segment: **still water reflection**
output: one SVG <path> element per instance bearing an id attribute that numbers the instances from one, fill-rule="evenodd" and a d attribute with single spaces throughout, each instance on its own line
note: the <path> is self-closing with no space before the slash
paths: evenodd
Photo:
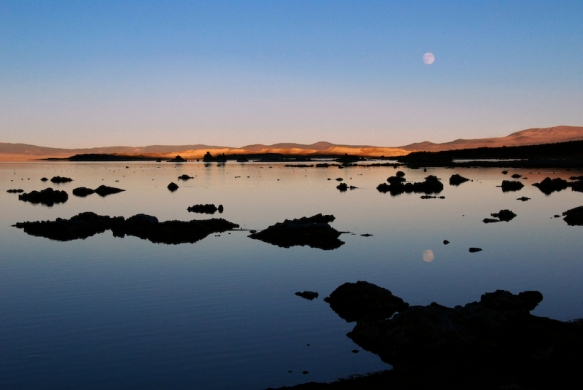
<path id="1" fill-rule="evenodd" d="M 288 168 L 275 164 L 80 163 L 0 163 L 0 248 L 0 387 L 24 389 L 102 388 L 251 389 L 318 381 L 388 368 L 374 354 L 352 352 L 357 346 L 344 335 L 352 328 L 332 311 L 322 300 L 343 282 L 365 280 L 384 287 L 413 305 L 434 302 L 451 306 L 477 300 L 483 292 L 504 289 L 512 291 L 541 290 L 545 299 L 533 313 L 563 320 L 583 317 L 582 250 L 582 227 L 570 226 L 554 215 L 583 204 L 583 194 L 567 190 L 546 195 L 531 185 L 547 177 L 569 178 L 574 172 L 517 170 L 503 176 L 500 169 L 445 169 L 405 170 L 407 181 L 422 182 L 431 174 L 443 180 L 442 198 L 421 199 L 419 193 L 383 194 L 375 189 L 397 170 L 388 167 L 314 168 Z M 186 210 L 196 204 L 223 204 L 222 218 L 240 225 L 241 230 L 217 232 L 197 242 L 163 246 L 135 236 L 117 237 L 109 230 L 85 239 L 63 242 L 28 235 L 13 226 L 16 222 L 67 219 L 83 212 L 128 218 L 140 213 L 155 216 L 159 221 L 205 219 Z M 249 230 L 262 230 L 280 221 L 319 214 L 336 216 L 333 225 L 345 245 L 329 252 L 304 246 L 281 247 L 249 238 Z M 67 202 L 46 206 L 19 201 L 17 193 L 7 193 L 7 189 L 41 190 L 49 187 L 69 193 Z M 126 189 L 108 197 L 71 195 L 74 187 L 96 188 L 102 185 Z M 521 174 L 524 188 L 516 192 L 502 192 L 498 186 L 513 173 Z M 511 222 L 483 224 L 484 217 L 507 208 L 517 215 Z M 455 187 L 447 183 L 453 172 L 473 180 Z M 317 291 L 320 297 L 310 302 L 295 295 L 295 291 Z M 73 182 L 57 184 L 39 180 L 56 176 L 71 177 Z M 357 189 L 338 192 L 336 177 Z M 167 187 L 171 181 L 180 187 L 172 193 Z M 177 180 L 183 173 L 194 178 L 186 181 Z M 479 253 L 468 253 L 470 247 L 483 248 Z"/>

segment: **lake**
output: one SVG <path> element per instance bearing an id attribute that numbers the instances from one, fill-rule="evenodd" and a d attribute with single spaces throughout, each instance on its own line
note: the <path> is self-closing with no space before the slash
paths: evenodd
<path id="1" fill-rule="evenodd" d="M 547 177 L 567 179 L 581 171 L 516 169 L 503 176 L 502 169 L 402 169 L 408 181 L 421 181 L 429 174 L 442 178 L 444 199 L 420 199 L 421 194 L 384 195 L 375 189 L 397 170 L 391 167 L 291 168 L 279 163 L 178 164 L 141 162 L 112 163 L 33 162 L 0 164 L 0 375 L 1 389 L 259 389 L 316 381 L 323 381 L 390 368 L 375 355 L 365 352 L 345 335 L 354 327 L 337 316 L 322 299 L 343 283 L 365 280 L 386 288 L 412 305 L 426 305 L 434 301 L 450 307 L 480 299 L 481 294 L 503 288 L 514 293 L 538 289 L 545 298 L 532 314 L 565 320 L 583 317 L 583 256 L 582 227 L 568 225 L 556 215 L 583 204 L 583 193 L 564 190 L 547 196 L 531 185 Z M 225 212 L 213 215 L 241 225 L 241 230 L 211 235 L 193 244 L 155 244 L 130 235 L 119 239 L 109 231 L 81 240 L 62 242 L 31 236 L 12 226 L 17 222 L 68 218 L 85 211 L 126 218 L 142 212 L 162 220 L 208 219 L 209 215 L 189 213 L 186 207 L 207 203 L 222 204 Z M 260 230 L 281 221 L 321 213 L 337 217 L 330 225 L 342 232 L 343 245 L 333 251 L 302 246 L 283 248 L 248 238 L 250 229 Z M 49 207 L 21 201 L 7 189 L 39 190 L 48 187 L 69 192 L 68 201 Z M 82 198 L 71 195 L 75 187 L 95 188 L 102 184 L 127 190 L 104 198 L 95 194 Z M 513 173 L 521 174 L 525 187 L 518 192 L 503 192 L 498 186 Z M 503 209 L 509 209 L 518 215 L 512 221 L 486 224 L 481 220 Z M 458 186 L 450 186 L 447 179 L 456 172 L 473 180 Z M 320 297 L 310 302 L 293 294 L 303 290 L 317 291 Z M 73 178 L 73 182 L 61 184 L 40 181 L 57 175 Z M 336 177 L 358 189 L 338 192 Z M 166 189 L 170 181 L 180 185 L 175 193 Z M 187 181 L 176 180 L 182 173 L 195 177 Z M 469 247 L 483 248 L 481 252 L 469 254 Z M 532 199 L 523 202 L 516 199 L 523 195 Z"/>

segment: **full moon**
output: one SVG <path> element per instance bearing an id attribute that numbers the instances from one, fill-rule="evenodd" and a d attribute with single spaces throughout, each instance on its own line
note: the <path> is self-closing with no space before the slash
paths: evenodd
<path id="1" fill-rule="evenodd" d="M 434 62 L 435 58 L 435 56 L 431 53 L 428 52 L 423 55 L 423 62 L 428 65 L 432 64 Z"/>

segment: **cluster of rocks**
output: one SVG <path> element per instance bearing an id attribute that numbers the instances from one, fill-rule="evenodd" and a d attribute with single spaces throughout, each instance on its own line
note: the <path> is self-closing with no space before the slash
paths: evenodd
<path id="1" fill-rule="evenodd" d="M 383 183 L 376 187 L 379 192 L 387 193 L 388 191 L 392 196 L 404 193 L 423 193 L 428 194 L 439 193 L 443 190 L 444 186 L 436 176 L 432 175 L 427 176 L 424 182 L 418 182 L 412 183 L 406 181 L 404 172 L 398 171 L 396 175 L 388 178 L 387 180 L 389 184 Z"/>
<path id="2" fill-rule="evenodd" d="M 23 193 L 19 196 L 19 200 L 36 204 L 42 204 L 51 207 L 55 204 L 62 203 L 66 202 L 68 199 L 68 195 L 66 191 L 55 190 L 50 187 L 40 191 L 35 190 L 28 193 Z"/>
<path id="3" fill-rule="evenodd" d="M 495 218 L 486 218 L 482 221 L 485 223 L 494 223 L 502 221 L 506 222 L 510 221 L 516 217 L 516 214 L 510 210 L 507 209 L 501 210 L 497 213 L 492 213 L 491 216 Z"/>
<path id="4" fill-rule="evenodd" d="M 326 215 L 318 214 L 311 217 L 304 217 L 277 223 L 261 231 L 250 234 L 250 238 L 257 239 L 275 245 L 286 248 L 293 246 L 306 246 L 326 250 L 336 249 L 345 243 L 337 238 L 342 234 L 328 224 L 336 219 L 333 215 Z"/>
<path id="5" fill-rule="evenodd" d="M 43 237 L 59 241 L 68 241 L 86 238 L 110 229 L 115 237 L 135 236 L 156 243 L 175 244 L 196 242 L 211 234 L 234 229 L 240 226 L 223 219 L 180 221 L 175 220 L 160 222 L 156 217 L 143 214 L 138 214 L 129 218 L 104 216 L 98 215 L 92 212 L 83 212 L 69 219 L 58 218 L 53 221 L 47 221 L 19 222 L 12 226 L 22 229 L 26 234 Z"/>
<path id="6" fill-rule="evenodd" d="M 218 207 L 213 204 L 198 204 L 188 207 L 186 211 L 190 212 L 209 214 L 213 214 L 218 211 L 221 214 L 224 210 L 223 205 L 219 205 Z"/>
<path id="7" fill-rule="evenodd" d="M 571 187 L 573 191 L 583 192 L 583 177 L 579 176 L 580 177 L 571 177 L 570 180 L 574 180 L 573 182 L 569 182 L 565 180 L 560 178 L 556 178 L 552 179 L 548 177 L 544 179 L 539 183 L 534 183 L 533 186 L 537 187 L 542 192 L 547 195 L 549 195 L 556 191 L 561 191 Z"/>
<path id="8" fill-rule="evenodd" d="M 72 193 L 76 196 L 81 197 L 85 197 L 94 193 L 97 193 L 99 196 L 104 197 L 113 194 L 120 193 L 126 190 L 118 188 L 102 185 L 95 189 L 91 189 L 86 187 L 80 187 L 73 189 Z"/>

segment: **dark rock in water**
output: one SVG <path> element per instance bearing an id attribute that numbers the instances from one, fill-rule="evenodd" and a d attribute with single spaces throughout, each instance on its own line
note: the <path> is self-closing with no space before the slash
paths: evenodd
<path id="1" fill-rule="evenodd" d="M 500 222 L 500 220 L 498 219 L 487 218 L 483 219 L 483 222 L 486 223 L 493 223 Z"/>
<path id="2" fill-rule="evenodd" d="M 357 187 L 351 185 L 349 186 L 345 183 L 340 183 L 336 188 L 342 192 L 344 192 L 348 190 L 348 189 L 353 190 L 357 188 Z"/>
<path id="3" fill-rule="evenodd" d="M 86 238 L 110 229 L 115 237 L 123 237 L 127 235 L 135 236 L 156 243 L 174 244 L 185 243 L 193 243 L 205 238 L 208 234 L 228 231 L 240 226 L 222 219 L 197 220 L 187 221 L 171 221 L 161 222 L 155 217 L 143 214 L 139 214 L 129 218 L 101 216 L 91 212 L 86 212 L 77 215 L 68 220 L 59 218 L 55 221 L 23 222 L 18 223 L 12 226 L 23 229 L 27 234 L 38 236 L 60 241 L 67 241 Z"/>
<path id="4" fill-rule="evenodd" d="M 445 245 L 449 244 L 451 242 L 447 240 L 444 240 L 443 243 Z"/>
<path id="5" fill-rule="evenodd" d="M 574 208 L 564 212 L 561 214 L 564 216 L 564 220 L 568 225 L 575 226 L 573 225 L 583 226 L 583 206 L 579 206 L 579 207 Z"/>
<path id="6" fill-rule="evenodd" d="M 335 180 L 340 182 L 341 181 L 345 180 L 342 178 L 336 178 Z"/>
<path id="7" fill-rule="evenodd" d="M 221 204 L 218 208 L 213 204 L 198 204 L 188 207 L 187 210 L 189 212 L 202 213 L 209 214 L 213 214 L 217 211 L 219 211 L 222 213 L 223 209 Z"/>
<path id="8" fill-rule="evenodd" d="M 312 300 L 316 298 L 318 298 L 319 294 L 316 292 L 308 291 L 305 291 L 301 292 L 297 292 L 294 294 L 308 300 Z"/>
<path id="9" fill-rule="evenodd" d="M 187 160 L 183 158 L 179 155 L 176 156 L 176 157 L 172 159 L 167 161 L 168 162 L 187 162 Z"/>
<path id="10" fill-rule="evenodd" d="M 495 292 L 482 295 L 480 302 L 474 302 L 452 308 L 433 303 L 427 306 L 412 306 L 399 312 L 389 319 L 378 320 L 364 319 L 359 321 L 348 336 L 361 347 L 379 355 L 383 361 L 390 363 L 397 368 L 427 363 L 436 364 L 435 359 L 449 359 L 453 361 L 477 358 L 487 360 L 497 357 L 513 361 L 517 355 L 530 358 L 536 350 L 543 352 L 549 348 L 548 339 L 541 343 L 537 338 L 541 333 L 541 325 L 553 321 L 532 316 L 528 313 L 542 300 L 542 294 L 536 291 L 528 291 L 515 295 L 505 291 L 499 290 Z"/>
<path id="11" fill-rule="evenodd" d="M 95 190 L 85 187 L 80 187 L 76 188 L 72 191 L 74 196 L 85 197 L 94 193 L 96 193 L 101 196 L 104 197 L 108 195 L 117 193 L 125 191 L 125 190 L 113 187 L 102 185 Z"/>
<path id="12" fill-rule="evenodd" d="M 458 174 L 454 174 L 450 177 L 449 182 L 449 184 L 452 185 L 456 186 L 468 181 L 470 180 Z"/>
<path id="13" fill-rule="evenodd" d="M 298 245 L 302 246 L 306 245 L 315 248 L 327 250 L 336 249 L 345 243 L 337 238 L 342 234 L 328 224 L 336 218 L 334 216 L 318 214 L 311 217 L 304 217 L 299 219 L 287 220 L 283 222 L 277 223 L 259 232 L 249 235 L 250 238 L 257 239 L 278 246 L 287 248 Z"/>
<path id="14" fill-rule="evenodd" d="M 7 190 L 7 193 L 22 193 L 25 191 L 22 189 L 11 189 Z"/>
<path id="15" fill-rule="evenodd" d="M 539 190 L 547 195 L 549 195 L 554 192 L 563 190 L 569 187 L 569 183 L 567 181 L 560 178 L 551 179 L 547 177 L 539 183 L 535 183 L 532 185 L 540 189 Z"/>
<path id="16" fill-rule="evenodd" d="M 496 218 L 497 218 L 501 221 L 509 222 L 510 221 L 517 216 L 517 215 L 510 210 L 506 209 L 503 210 L 501 210 L 497 213 L 494 213 L 490 215 Z"/>
<path id="17" fill-rule="evenodd" d="M 79 187 L 74 189 L 73 188 L 72 194 L 79 197 L 85 197 L 94 193 L 95 191 L 92 189 L 85 187 Z"/>
<path id="18" fill-rule="evenodd" d="M 401 178 L 405 176 L 405 173 L 402 171 L 397 171 L 396 174 L 396 176 Z"/>
<path id="19" fill-rule="evenodd" d="M 427 194 L 438 193 L 443 190 L 443 185 L 436 176 L 431 175 L 426 177 L 424 182 L 408 183 L 403 183 L 399 181 L 400 179 L 396 177 L 391 177 L 393 182 L 391 184 L 381 183 L 377 188 L 378 191 L 383 193 L 390 192 L 391 195 L 398 195 L 404 193 L 423 193 Z"/>
<path id="20" fill-rule="evenodd" d="M 178 180 L 182 180 L 187 181 L 185 180 L 193 179 L 193 177 L 185 174 L 184 174 L 180 176 L 179 175 Z"/>
<path id="21" fill-rule="evenodd" d="M 503 173 L 502 174 L 506 175 L 508 173 L 509 172 L 505 170 L 501 172 Z"/>
<path id="22" fill-rule="evenodd" d="M 517 191 L 523 188 L 524 184 L 518 181 L 512 181 L 504 180 L 501 185 L 502 191 L 505 192 L 513 191 Z"/>
<path id="23" fill-rule="evenodd" d="M 53 221 L 19 222 L 12 226 L 25 230 L 23 231 L 30 235 L 43 237 L 58 241 L 69 241 L 79 239 L 84 239 L 99 233 L 103 233 L 110 228 L 115 218 L 124 218 L 118 217 L 101 216 L 91 212 L 85 212 L 77 215 L 68 220 L 59 218 Z"/>
<path id="24" fill-rule="evenodd" d="M 404 177 L 400 176 L 389 176 L 391 177 L 387 178 L 387 182 L 388 182 L 391 184 L 395 184 L 402 183 L 406 182 L 406 179 Z"/>
<path id="25" fill-rule="evenodd" d="M 333 291 L 330 296 L 324 299 L 339 316 L 348 322 L 359 321 L 364 319 L 373 320 L 380 320 L 388 318 L 397 312 L 407 309 L 410 306 L 400 298 L 395 296 L 388 290 L 368 282 L 364 281 L 358 281 L 355 283 L 345 283 Z"/>
<path id="26" fill-rule="evenodd" d="M 54 176 L 50 181 L 54 183 L 65 183 L 73 181 L 71 178 L 64 177 L 58 176 Z"/>
<path id="27" fill-rule="evenodd" d="M 517 179 L 523 176 L 519 174 L 514 174 L 510 177 Z"/>
<path id="28" fill-rule="evenodd" d="M 109 195 L 118 193 L 126 191 L 123 189 L 118 188 L 102 185 L 95 189 L 95 193 L 96 193 L 100 196 L 104 197 Z"/>
<path id="29" fill-rule="evenodd" d="M 51 188 L 47 188 L 40 191 L 33 191 L 19 195 L 19 200 L 36 204 L 40 203 L 50 207 L 57 203 L 65 203 L 68 199 L 68 194 L 64 191 L 54 190 Z"/>
<path id="30" fill-rule="evenodd" d="M 527 197 L 520 197 L 522 198 L 517 198 L 517 200 L 524 201 L 522 202 L 527 201 L 531 199 Z"/>
<path id="31" fill-rule="evenodd" d="M 170 190 L 172 192 L 176 191 L 179 187 L 178 185 L 173 182 L 172 182 L 167 186 L 168 190 Z"/>
<path id="32" fill-rule="evenodd" d="M 580 181 L 577 181 L 569 183 L 570 187 L 571 187 L 572 191 L 583 192 L 583 180 L 578 180 Z"/>
<path id="33" fill-rule="evenodd" d="M 482 249 L 480 248 L 474 247 L 470 247 L 469 250 L 470 253 L 473 253 L 482 251 Z"/>
<path id="34" fill-rule="evenodd" d="M 367 233 L 363 234 L 360 235 L 364 237 L 370 237 L 374 235 Z"/>
<path id="35" fill-rule="evenodd" d="M 44 177 L 40 179 L 42 180 L 41 181 L 45 182 L 49 180 L 45 177 Z"/>

